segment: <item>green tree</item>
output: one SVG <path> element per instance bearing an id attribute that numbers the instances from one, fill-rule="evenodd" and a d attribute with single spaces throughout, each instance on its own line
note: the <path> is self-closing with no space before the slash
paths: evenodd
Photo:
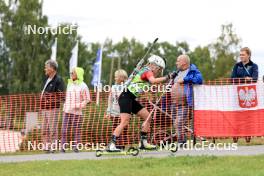
<path id="1" fill-rule="evenodd" d="M 1 0 L 0 6 L 2 14 L 1 19 L 1 23 L 2 27 L 1 30 L 3 34 L 3 42 L 9 50 L 8 57 L 1 53 L 1 67 L 8 65 L 11 67 L 2 70 L 8 70 L 8 75 L 13 75 L 9 79 L 2 77 L 3 81 L 2 85 L 11 93 L 32 92 L 40 92 L 42 88 L 44 73 L 44 64 L 46 60 L 50 59 L 51 51 L 51 47 L 56 37 L 57 37 L 57 57 L 56 59 L 59 65 L 58 71 L 66 83 L 69 76 L 69 60 L 71 56 L 71 51 L 77 40 L 79 41 L 78 66 L 85 68 L 85 81 L 88 82 L 90 78 L 91 72 L 92 60 L 94 53 L 87 50 L 87 45 L 81 41 L 81 36 L 77 36 L 76 30 L 69 34 L 59 33 L 54 35 L 49 31 L 43 34 L 34 34 L 31 30 L 30 35 L 26 29 L 29 25 L 39 27 L 49 27 L 47 17 L 42 15 L 42 3 L 37 0 L 20 0 L 18 5 L 14 0 L 7 3 Z M 70 27 L 73 24 L 62 23 L 54 30 L 61 31 L 60 28 Z M 13 10 L 14 5 L 16 5 L 16 10 Z M 3 54 L 5 50 L 1 50 Z M 10 63 L 6 64 L 8 60 Z"/>
<path id="2" fill-rule="evenodd" d="M 16 1 L 10 0 L 8 1 L 0 0 L 0 71 L 1 75 L 0 90 L 3 93 L 39 92 L 41 90 L 44 74 L 43 70 L 45 61 L 51 56 L 51 47 L 55 38 L 57 37 L 57 60 L 59 64 L 59 73 L 63 78 L 66 84 L 69 77 L 69 60 L 71 56 L 71 52 L 77 40 L 79 41 L 78 66 L 84 67 L 85 73 L 85 82 L 90 85 L 93 74 L 92 68 L 96 58 L 96 53 L 101 44 L 97 43 L 84 43 L 75 30 L 73 34 L 62 34 L 52 35 L 50 32 L 46 34 L 27 34 L 24 28 L 28 25 L 36 25 L 36 27 L 48 27 L 48 20 L 46 16 L 42 15 L 42 1 L 36 0 L 22 0 Z M 156 43 L 151 53 L 159 55 L 166 59 L 166 67 L 164 74 L 175 70 L 175 63 L 178 56 L 185 53 L 190 55 L 192 63 L 196 64 L 201 71 L 206 80 L 225 77 L 229 77 L 237 55 L 240 43 L 240 39 L 234 32 L 232 24 L 222 25 L 221 35 L 217 39 L 217 41 L 207 46 L 203 47 L 198 46 L 191 52 L 187 42 L 177 42 L 174 44 L 167 42 Z M 124 38 L 115 44 L 111 39 L 106 39 L 103 45 L 102 77 L 101 79 L 103 84 L 109 84 L 111 78 L 113 84 L 114 71 L 120 68 L 125 69 L 129 75 L 132 72 L 136 65 L 150 47 L 151 43 L 145 45 L 133 38 L 131 39 Z M 63 23 L 57 28 L 62 28 L 71 26 L 73 24 Z"/>
<path id="3" fill-rule="evenodd" d="M 171 45 L 170 46 L 168 42 L 166 45 L 162 45 L 165 52 L 164 56 L 167 60 L 167 72 L 169 72 L 176 69 L 176 61 L 178 56 L 182 54 L 189 54 L 190 51 L 188 43 L 184 41 L 180 42 L 176 42 L 175 46 Z M 166 46 L 167 44 L 167 48 Z"/>
<path id="4" fill-rule="evenodd" d="M 235 33 L 232 24 L 228 24 L 226 25 L 222 25 L 221 28 L 221 35 L 218 37 L 216 42 L 210 45 L 211 52 L 214 59 L 214 67 L 213 72 L 215 76 L 213 77 L 216 78 L 229 78 L 233 67 L 236 62 L 236 58 L 237 58 L 240 46 L 241 39 Z"/>
<path id="5" fill-rule="evenodd" d="M 8 89 L 10 82 L 10 69 L 11 65 L 8 52 L 6 47 L 1 37 L 2 33 L 0 31 L 0 76 L 0 94 L 8 94 Z"/>
<path id="6" fill-rule="evenodd" d="M 124 38 L 119 42 L 115 44 L 113 44 L 112 40 L 106 40 L 104 44 L 103 60 L 102 67 L 102 80 L 103 84 L 108 84 L 109 82 L 110 77 L 111 73 L 111 61 L 113 61 L 114 65 L 112 72 L 113 72 L 118 69 L 119 65 L 121 66 L 119 67 L 125 70 L 126 70 L 129 75 L 132 72 L 136 65 L 143 56 L 145 52 L 145 48 L 144 45 L 137 41 L 133 38 L 130 40 Z M 109 57 L 112 53 L 116 53 L 118 55 L 113 58 Z M 118 60 L 120 60 L 120 64 L 118 62 Z M 112 75 L 112 81 L 113 79 L 113 73 Z"/>
<path id="7" fill-rule="evenodd" d="M 208 47 L 202 47 L 198 46 L 200 47 L 196 47 L 194 51 L 190 53 L 191 62 L 196 65 L 201 72 L 205 80 L 211 80 L 215 78 L 215 75 L 213 73 L 213 58 L 211 58 L 210 52 Z"/>
<path id="8" fill-rule="evenodd" d="M 10 84 L 8 88 L 10 93 L 19 92 L 30 92 L 40 90 L 41 85 L 42 81 L 41 71 L 43 70 L 43 61 L 48 57 L 50 41 L 51 41 L 51 35 L 28 34 L 25 29 L 29 25 L 35 25 L 38 27 L 47 27 L 47 17 L 42 15 L 42 4 L 37 0 L 20 0 L 18 5 L 16 1 L 9 1 L 9 3 L 5 3 L 4 1 L 1 1 L 1 7 L 3 15 L 1 19 L 2 30 L 3 34 L 3 41 L 7 47 L 9 51 L 9 55 L 11 59 L 11 69 L 10 71 L 12 76 Z M 14 6 L 16 6 L 16 10 L 13 9 Z"/>

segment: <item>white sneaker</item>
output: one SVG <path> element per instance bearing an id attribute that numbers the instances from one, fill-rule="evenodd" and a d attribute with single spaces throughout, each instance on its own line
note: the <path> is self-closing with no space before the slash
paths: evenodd
<path id="1" fill-rule="evenodd" d="M 120 152 L 121 150 L 115 147 L 117 146 L 112 142 L 110 143 L 109 143 L 108 147 L 108 151 L 111 152 Z"/>

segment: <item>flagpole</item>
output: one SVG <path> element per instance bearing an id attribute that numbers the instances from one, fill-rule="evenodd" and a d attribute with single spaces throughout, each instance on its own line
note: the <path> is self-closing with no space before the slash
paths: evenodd
<path id="1" fill-rule="evenodd" d="M 100 54 L 100 56 L 101 60 L 100 58 L 99 71 L 99 77 L 97 85 L 97 92 L 96 101 L 96 105 L 99 105 L 100 99 L 100 91 L 102 91 L 101 77 L 102 65 L 102 59 L 103 45 L 101 45 Z"/>
<path id="2" fill-rule="evenodd" d="M 52 46 L 51 51 L 52 49 L 51 60 L 55 60 L 56 62 L 56 56 L 57 58 L 56 54 L 57 56 L 57 38 L 55 38 L 55 40 Z"/>
<path id="3" fill-rule="evenodd" d="M 77 67 L 78 63 L 78 46 L 79 42 L 77 39 L 77 42 L 71 52 L 72 53 L 69 63 L 69 71 L 71 72 L 74 67 Z"/>
<path id="4" fill-rule="evenodd" d="M 114 65 L 114 56 L 111 60 L 111 64 L 110 73 L 109 86 L 113 85 L 112 84 L 113 71 Z"/>

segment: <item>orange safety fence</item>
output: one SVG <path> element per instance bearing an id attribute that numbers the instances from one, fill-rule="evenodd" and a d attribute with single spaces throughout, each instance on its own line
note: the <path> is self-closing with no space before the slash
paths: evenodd
<path id="1" fill-rule="evenodd" d="M 188 104 L 185 98 L 181 99 L 176 96 L 180 95 L 184 95 L 184 87 L 177 88 L 178 93 L 174 94 L 168 92 L 164 94 L 150 91 L 142 95 L 138 100 L 150 113 L 153 109 L 151 128 L 149 135 L 149 141 L 157 145 L 161 141 L 183 141 L 187 139 L 194 139 L 195 136 L 204 137 L 210 137 L 263 136 L 264 122 L 263 118 L 264 86 L 262 82 L 257 83 L 253 82 L 251 83 L 238 81 L 222 80 L 208 81 L 203 85 L 197 85 L 193 86 L 194 92 L 193 96 L 194 100 L 193 104 Z M 90 92 L 91 102 L 84 106 L 80 111 L 81 105 L 74 104 L 73 113 L 78 112 L 77 115 L 64 114 L 65 93 L 61 94 L 52 94 L 46 95 L 45 99 L 39 94 L 24 94 L 0 96 L 0 152 L 28 151 L 35 150 L 43 150 L 47 149 L 52 145 L 57 150 L 61 150 L 61 143 L 66 143 L 66 146 L 81 144 L 78 148 L 92 150 L 105 146 L 109 143 L 113 131 L 120 121 L 120 117 L 108 117 L 106 112 L 108 105 L 109 92 L 100 92 L 99 97 L 99 104 L 96 103 L 97 93 L 92 90 Z M 121 135 L 117 143 L 120 147 L 139 143 L 139 134 L 143 120 L 133 115 L 128 126 Z M 77 96 L 69 100 L 76 101 L 76 98 L 82 98 Z M 156 101 L 161 96 L 161 100 L 155 105 Z M 232 114 L 232 111 L 238 111 L 239 113 Z M 82 115 L 78 114 L 82 111 Z"/>

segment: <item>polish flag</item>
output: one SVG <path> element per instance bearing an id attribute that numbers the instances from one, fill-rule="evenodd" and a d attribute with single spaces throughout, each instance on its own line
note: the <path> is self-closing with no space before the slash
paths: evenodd
<path id="1" fill-rule="evenodd" d="M 243 136 L 264 136 L 264 83 L 257 83 L 255 84 L 229 85 L 206 85 L 194 86 L 194 131 L 197 136 L 206 136 L 222 137 Z"/>

